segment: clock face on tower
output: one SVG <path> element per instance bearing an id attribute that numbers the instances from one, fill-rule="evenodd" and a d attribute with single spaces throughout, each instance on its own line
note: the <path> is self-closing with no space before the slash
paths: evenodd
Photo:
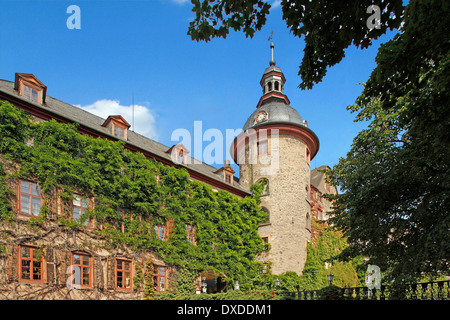
<path id="1" fill-rule="evenodd" d="M 262 122 L 263 121 L 267 120 L 268 117 L 266 112 L 264 111 L 262 111 L 258 113 L 255 117 L 255 122 L 258 123 Z"/>

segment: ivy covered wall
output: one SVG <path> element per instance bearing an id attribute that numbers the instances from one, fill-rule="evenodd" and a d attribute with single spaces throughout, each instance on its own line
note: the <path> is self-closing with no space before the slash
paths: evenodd
<path id="1" fill-rule="evenodd" d="M 251 287 L 251 279 L 259 275 L 262 267 L 260 263 L 254 260 L 255 256 L 267 249 L 257 232 L 258 225 L 268 217 L 259 207 L 260 186 L 253 187 L 255 196 L 241 199 L 225 191 L 213 191 L 208 184 L 191 180 L 186 170 L 164 165 L 139 153 L 134 153 L 124 149 L 122 141 L 111 141 L 79 134 L 76 125 L 59 123 L 55 121 L 33 122 L 31 116 L 3 100 L 0 104 L 0 152 L 1 156 L 0 177 L 0 219 L 12 222 L 17 219 L 10 201 L 15 198 L 15 191 L 8 188 L 9 182 L 21 179 L 32 179 L 38 182 L 44 196 L 40 217 L 32 219 L 35 223 L 48 223 L 52 220 L 67 229 L 80 230 L 84 228 L 83 223 L 89 219 L 94 220 L 93 231 L 98 237 L 107 242 L 110 248 L 126 247 L 136 251 L 152 251 L 167 264 L 182 269 L 195 271 L 210 270 L 225 276 L 225 280 L 234 282 L 238 280 L 242 288 Z M 76 221 L 71 218 L 70 206 L 74 193 L 93 199 L 94 204 L 80 220 Z M 167 225 L 168 234 L 165 240 L 160 240 L 154 230 L 154 225 Z M 187 240 L 186 224 L 193 225 L 195 230 L 195 246 Z M 55 198 L 61 199 L 62 206 L 55 207 Z M 123 208 L 128 215 L 122 215 L 118 208 Z M 122 232 L 118 226 L 123 224 L 126 231 Z M 27 145 L 26 141 L 32 141 L 32 145 Z"/>

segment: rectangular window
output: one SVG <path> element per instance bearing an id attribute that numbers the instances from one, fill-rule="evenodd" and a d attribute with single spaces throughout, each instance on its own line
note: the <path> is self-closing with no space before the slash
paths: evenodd
<path id="1" fill-rule="evenodd" d="M 166 267 L 160 266 L 154 266 L 154 274 L 153 278 L 154 284 L 154 288 L 155 292 L 165 292 L 166 290 Z"/>
<path id="2" fill-rule="evenodd" d="M 73 195 L 74 197 L 72 211 L 72 218 L 77 221 L 81 219 L 81 217 L 85 214 L 89 207 L 89 198 L 85 198 L 75 194 Z M 90 219 L 88 219 L 82 224 L 85 226 L 90 226 Z"/>
<path id="3" fill-rule="evenodd" d="M 228 174 L 225 173 L 225 182 L 227 183 L 231 183 L 232 179 L 232 175 Z"/>
<path id="4" fill-rule="evenodd" d="M 119 138 L 124 139 L 125 135 L 125 129 L 120 127 L 116 125 L 114 125 L 114 136 L 118 137 Z"/>
<path id="5" fill-rule="evenodd" d="M 185 164 L 185 159 L 184 152 L 185 151 L 181 150 L 177 152 L 177 161 L 182 164 Z"/>
<path id="6" fill-rule="evenodd" d="M 165 240 L 165 226 L 163 225 L 155 225 L 155 232 L 157 236 L 158 239 L 161 240 Z"/>
<path id="7" fill-rule="evenodd" d="M 267 139 L 256 142 L 258 143 L 257 144 L 257 147 L 258 155 L 264 155 L 268 154 L 268 143 Z"/>
<path id="8" fill-rule="evenodd" d="M 194 244 L 195 244 L 195 236 L 194 231 L 195 229 L 193 225 L 191 224 L 186 224 L 187 238 L 188 242 Z"/>
<path id="9" fill-rule="evenodd" d="M 31 181 L 20 180 L 20 202 L 19 200 L 20 208 L 20 212 L 24 214 L 35 216 L 39 216 L 41 207 L 41 199 L 42 201 L 40 189 L 37 183 L 29 182 Z"/>
<path id="10" fill-rule="evenodd" d="M 20 267 L 21 265 L 20 274 L 20 279 L 23 280 L 34 281 L 38 282 L 42 280 L 42 255 L 37 253 L 37 249 L 30 247 L 20 247 Z"/>
<path id="11" fill-rule="evenodd" d="M 80 278 L 82 279 L 74 279 L 74 283 L 72 284 L 79 284 L 82 286 L 91 286 L 91 258 L 89 255 L 81 254 L 73 254 L 73 259 L 72 264 L 80 268 Z"/>
<path id="12" fill-rule="evenodd" d="M 119 289 L 131 289 L 131 261 L 130 261 L 118 259 L 116 261 L 116 287 Z"/>
<path id="13" fill-rule="evenodd" d="M 23 97 L 33 102 L 38 103 L 38 91 L 35 89 L 25 85 L 23 87 L 24 91 L 23 92 Z"/>

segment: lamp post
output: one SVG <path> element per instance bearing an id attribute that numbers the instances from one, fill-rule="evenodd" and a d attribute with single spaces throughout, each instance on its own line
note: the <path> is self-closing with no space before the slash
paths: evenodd
<path id="1" fill-rule="evenodd" d="M 280 286 L 280 280 L 277 278 L 275 281 L 275 285 L 278 289 Z"/>
<path id="2" fill-rule="evenodd" d="M 331 273 L 327 275 L 328 280 L 330 284 L 331 287 L 332 284 L 332 280 L 333 282 L 334 275 L 330 272 Z"/>
<path id="3" fill-rule="evenodd" d="M 202 288 L 202 292 L 205 293 L 206 293 L 207 289 L 206 276 L 202 276 L 202 282 L 201 284 Z"/>

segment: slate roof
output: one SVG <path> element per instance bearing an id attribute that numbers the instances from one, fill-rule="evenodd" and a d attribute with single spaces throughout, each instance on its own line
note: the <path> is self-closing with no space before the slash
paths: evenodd
<path id="1" fill-rule="evenodd" d="M 316 168 L 312 170 L 311 169 L 310 180 L 310 184 L 313 186 L 323 194 L 327 193 L 324 189 L 320 187 L 320 183 L 324 178 L 325 180 L 325 174 L 321 172 L 317 171 L 320 170 L 327 169 L 328 167 L 327 165 L 323 165 L 321 166 Z"/>
<path id="2" fill-rule="evenodd" d="M 255 117 L 259 112 L 263 111 L 267 112 L 268 118 L 266 121 L 260 123 L 260 124 L 279 123 L 286 122 L 298 125 L 304 126 L 303 120 L 299 114 L 298 111 L 283 102 L 276 101 L 273 101 L 263 104 L 252 113 L 248 119 L 243 127 L 243 132 L 254 126 L 258 124 L 255 121 Z"/>

